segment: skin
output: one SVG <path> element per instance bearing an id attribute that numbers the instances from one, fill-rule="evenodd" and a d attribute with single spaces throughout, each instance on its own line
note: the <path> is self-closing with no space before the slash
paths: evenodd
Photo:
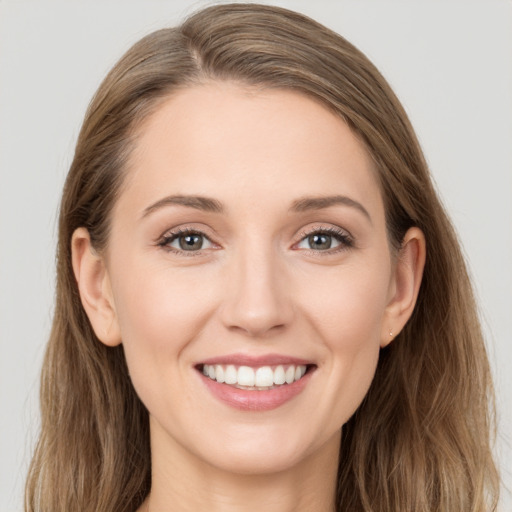
<path id="1" fill-rule="evenodd" d="M 80 227 L 73 236 L 73 262 L 82 301 L 98 338 L 107 345 L 123 344 L 134 387 L 150 414 L 153 482 L 150 497 L 140 510 L 213 510 L 320 511 L 333 510 L 341 428 L 362 401 L 372 381 L 381 348 L 388 344 L 410 318 L 418 292 L 425 256 L 425 241 L 419 229 L 408 230 L 400 254 L 392 254 L 386 232 L 384 207 L 371 158 L 344 122 L 315 101 L 295 92 L 279 90 L 256 90 L 226 82 L 191 87 L 170 97 L 139 129 L 139 138 L 127 171 L 126 184 L 113 210 L 111 238 L 105 255 L 92 250 L 87 231 Z M 234 353 L 287 355 L 312 361 L 317 367 L 302 392 L 284 405 L 269 411 L 240 411 L 221 402 L 207 390 L 195 366 L 200 360 Z M 161 239 L 176 229 L 192 229 L 205 235 L 202 250 L 180 254 L 178 237 L 163 248 Z M 206 211 L 180 204 L 155 205 L 166 196 L 210 197 L 222 204 L 223 212 Z M 305 197 L 323 197 L 335 195 L 346 196 L 363 208 L 344 203 L 295 212 L 293 203 Z M 351 240 L 331 238 L 331 248 L 312 246 L 308 234 L 335 229 Z"/>

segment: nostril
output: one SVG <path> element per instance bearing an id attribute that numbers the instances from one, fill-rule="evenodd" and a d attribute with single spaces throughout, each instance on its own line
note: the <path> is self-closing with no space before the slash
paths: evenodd
<path id="1" fill-rule="evenodd" d="M 230 331 L 242 333 L 251 338 L 264 338 L 281 332 L 287 326 L 283 323 L 277 324 L 273 324 L 270 322 L 251 321 L 242 321 L 237 324 L 229 325 L 228 328 Z"/>
<path id="2" fill-rule="evenodd" d="M 259 272 L 255 270 L 236 283 L 236 290 L 226 295 L 226 299 L 219 310 L 219 316 L 227 329 L 233 332 L 237 331 L 253 338 L 266 336 L 272 333 L 282 332 L 291 322 L 293 318 L 293 311 L 292 302 L 288 294 L 279 283 L 279 279 L 270 272 Z"/>

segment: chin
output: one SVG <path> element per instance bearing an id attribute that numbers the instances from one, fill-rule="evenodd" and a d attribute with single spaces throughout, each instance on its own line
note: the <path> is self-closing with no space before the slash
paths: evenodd
<path id="1" fill-rule="evenodd" d="M 297 451 L 282 450 L 279 446 L 275 446 L 272 450 L 269 449 L 264 452 L 258 449 L 247 449 L 237 450 L 231 447 L 224 452 L 224 456 L 220 458 L 212 458 L 212 465 L 226 472 L 244 475 L 268 475 L 283 472 L 297 466 L 302 460 L 307 458 L 307 454 Z"/>
<path id="2" fill-rule="evenodd" d="M 262 475 L 283 472 L 308 461 L 312 454 L 322 451 L 322 446 L 333 450 L 333 456 L 337 457 L 338 453 L 340 435 L 339 431 L 328 437 L 326 432 L 313 436 L 307 431 L 302 432 L 296 429 L 290 436 L 290 429 L 279 426 L 272 428 L 263 428 L 248 429 L 242 427 L 237 431 L 227 433 L 222 439 L 217 437 L 215 442 L 205 440 L 209 446 L 203 450 L 197 450 L 198 444 L 196 438 L 195 449 L 196 455 L 212 466 L 227 472 L 246 475 Z M 336 446 L 330 447 L 324 436 L 333 441 Z"/>

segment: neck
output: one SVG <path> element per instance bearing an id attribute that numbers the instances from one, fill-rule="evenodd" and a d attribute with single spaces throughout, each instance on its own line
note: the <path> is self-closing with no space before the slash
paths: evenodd
<path id="1" fill-rule="evenodd" d="M 162 443 L 157 443 L 160 449 L 156 450 L 152 431 L 152 486 L 150 496 L 139 511 L 162 512 L 190 512 L 204 509 L 213 512 L 227 512 L 243 510 L 249 512 L 265 510 L 267 512 L 326 512 L 335 510 L 335 501 L 340 434 L 337 434 L 316 452 L 304 458 L 299 464 L 274 473 L 240 474 L 224 470 L 200 460 L 182 447 L 169 440 L 166 449 L 162 449 Z"/>

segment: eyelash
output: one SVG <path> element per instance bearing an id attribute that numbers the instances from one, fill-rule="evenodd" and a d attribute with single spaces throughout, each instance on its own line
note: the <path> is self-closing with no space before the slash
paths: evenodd
<path id="1" fill-rule="evenodd" d="M 354 241 L 351 235 L 346 231 L 336 227 L 319 228 L 317 227 L 311 229 L 302 231 L 299 235 L 300 239 L 295 245 L 296 246 L 311 235 L 327 235 L 332 237 L 341 244 L 337 247 L 328 249 L 323 251 L 312 249 L 305 249 L 305 253 L 316 256 L 329 256 L 349 249 L 354 247 Z"/>
<path id="2" fill-rule="evenodd" d="M 170 244 L 181 236 L 186 235 L 196 235 L 201 236 L 212 243 L 208 236 L 207 236 L 199 230 L 188 228 L 177 228 L 176 230 L 166 233 L 157 243 L 158 246 L 169 252 L 175 253 L 181 256 L 200 256 L 203 252 L 202 250 L 194 251 L 186 251 L 175 248 L 170 246 Z"/>
<path id="3" fill-rule="evenodd" d="M 332 227 L 326 228 L 315 228 L 303 231 L 299 234 L 300 240 L 293 245 L 296 246 L 308 237 L 312 235 L 327 235 L 332 237 L 341 244 L 333 249 L 328 249 L 324 251 L 312 249 L 306 249 L 303 251 L 316 256 L 328 256 L 354 247 L 354 240 L 347 232 L 339 228 Z M 212 244 L 214 244 L 209 237 L 199 230 L 187 228 L 179 228 L 173 231 L 168 232 L 158 240 L 157 245 L 167 251 L 172 252 L 181 256 L 198 256 L 203 254 L 203 250 L 191 251 L 185 251 L 170 246 L 170 244 L 183 235 L 195 235 L 202 236 Z"/>

